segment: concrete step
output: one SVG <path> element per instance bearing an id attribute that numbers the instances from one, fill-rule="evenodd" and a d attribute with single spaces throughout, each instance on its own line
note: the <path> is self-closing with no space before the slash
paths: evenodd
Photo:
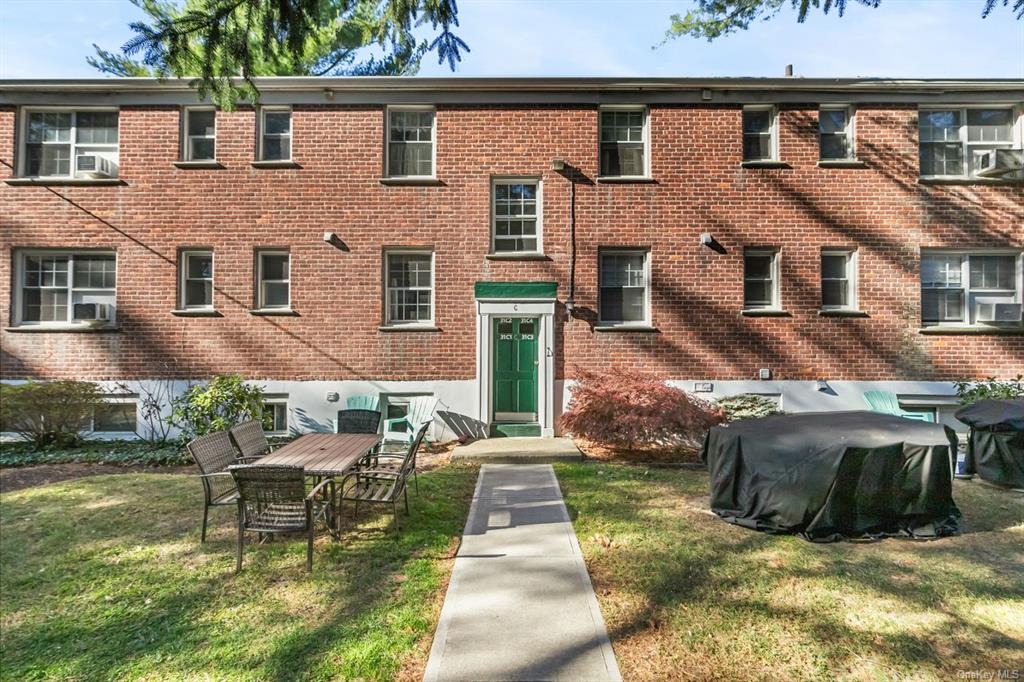
<path id="1" fill-rule="evenodd" d="M 479 440 L 456 447 L 452 455 L 453 460 L 472 461 L 486 463 L 548 463 L 560 461 L 581 461 L 582 454 L 570 438 L 521 438 L 515 437 L 505 438 L 497 437 Z"/>

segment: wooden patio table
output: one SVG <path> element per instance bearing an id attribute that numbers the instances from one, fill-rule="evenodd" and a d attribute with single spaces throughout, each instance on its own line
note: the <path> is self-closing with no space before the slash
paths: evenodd
<path id="1" fill-rule="evenodd" d="M 366 455 L 382 441 L 381 434 L 347 434 L 317 433 L 304 435 L 264 456 L 258 460 L 258 464 L 303 466 L 306 476 L 321 478 L 338 478 L 343 476 Z M 332 509 L 333 523 L 329 523 L 332 534 L 336 536 L 338 514 Z"/>

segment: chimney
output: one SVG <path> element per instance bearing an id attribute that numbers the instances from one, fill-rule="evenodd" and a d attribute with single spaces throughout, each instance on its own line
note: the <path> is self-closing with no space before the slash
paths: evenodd
<path id="1" fill-rule="evenodd" d="M 785 68 L 785 77 L 793 77 L 793 66 L 792 64 L 788 64 Z"/>

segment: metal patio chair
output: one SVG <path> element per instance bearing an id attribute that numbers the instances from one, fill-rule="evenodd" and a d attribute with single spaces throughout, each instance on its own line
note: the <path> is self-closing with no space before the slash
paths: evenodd
<path id="1" fill-rule="evenodd" d="M 249 420 L 235 425 L 228 431 L 231 439 L 244 459 L 252 459 L 264 456 L 273 450 L 263 430 L 262 423 L 257 420 Z"/>
<path id="2" fill-rule="evenodd" d="M 333 488 L 326 500 L 316 499 L 325 486 L 334 487 L 334 478 L 324 479 L 307 494 L 303 467 L 294 466 L 249 464 L 229 466 L 228 470 L 237 487 L 238 531 L 236 562 L 236 574 L 241 568 L 246 532 L 254 532 L 260 535 L 302 532 L 307 534 L 306 571 L 311 571 L 316 519 L 323 518 L 328 522 L 333 498 Z"/>
<path id="3" fill-rule="evenodd" d="M 389 467 L 359 469 L 343 477 L 338 490 L 341 504 L 346 500 L 354 502 L 354 517 L 358 515 L 359 503 L 378 504 L 391 504 L 396 532 L 401 532 L 398 511 L 398 502 L 401 497 L 404 501 L 406 513 L 410 514 L 407 490 L 407 481 L 415 466 L 416 453 L 422 442 L 430 422 L 420 425 L 406 453 L 397 466 Z"/>
<path id="4" fill-rule="evenodd" d="M 217 431 L 194 439 L 186 445 L 186 449 L 194 460 L 199 470 L 204 493 L 204 504 L 201 537 L 201 542 L 205 542 L 208 520 L 208 511 L 211 506 L 223 506 L 236 504 L 237 490 L 227 468 L 244 460 L 239 458 L 227 432 Z"/>

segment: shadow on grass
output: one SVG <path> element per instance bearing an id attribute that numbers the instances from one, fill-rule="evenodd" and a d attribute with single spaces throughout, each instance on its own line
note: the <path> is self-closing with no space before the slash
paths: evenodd
<path id="1" fill-rule="evenodd" d="M 304 541 L 296 537 L 248 548 L 242 573 L 233 574 L 234 510 L 213 510 L 210 542 L 198 545 L 199 486 L 192 478 L 136 475 L 91 478 L 4 495 L 0 513 L 4 534 L 0 557 L 4 625 L 2 639 L 5 677 L 103 679 L 180 677 L 194 674 L 235 679 L 281 679 L 319 677 L 383 679 L 392 677 L 418 640 L 429 633 L 433 623 L 426 604 L 436 597 L 444 573 L 437 564 L 462 529 L 476 473 L 470 467 L 447 467 L 420 474 L 421 495 L 411 497 L 412 513 L 398 536 L 389 528 L 390 517 L 361 511 L 359 523 L 348 522 L 339 543 L 318 539 L 311 575 L 304 572 Z"/>
<path id="2" fill-rule="evenodd" d="M 696 677 L 745 677 L 782 674 L 803 678 L 849 674 L 915 676 L 1012 667 L 1024 647 L 1024 629 L 1012 613 L 1024 607 L 1024 554 L 1020 550 L 1024 516 L 1024 501 L 1003 491 L 955 489 L 964 517 L 984 519 L 965 535 L 932 542 L 892 539 L 876 543 L 813 544 L 791 536 L 771 536 L 735 527 L 707 514 L 707 472 L 698 471 L 666 472 L 625 465 L 559 465 L 558 473 L 625 678 L 659 679 L 681 673 Z"/>

